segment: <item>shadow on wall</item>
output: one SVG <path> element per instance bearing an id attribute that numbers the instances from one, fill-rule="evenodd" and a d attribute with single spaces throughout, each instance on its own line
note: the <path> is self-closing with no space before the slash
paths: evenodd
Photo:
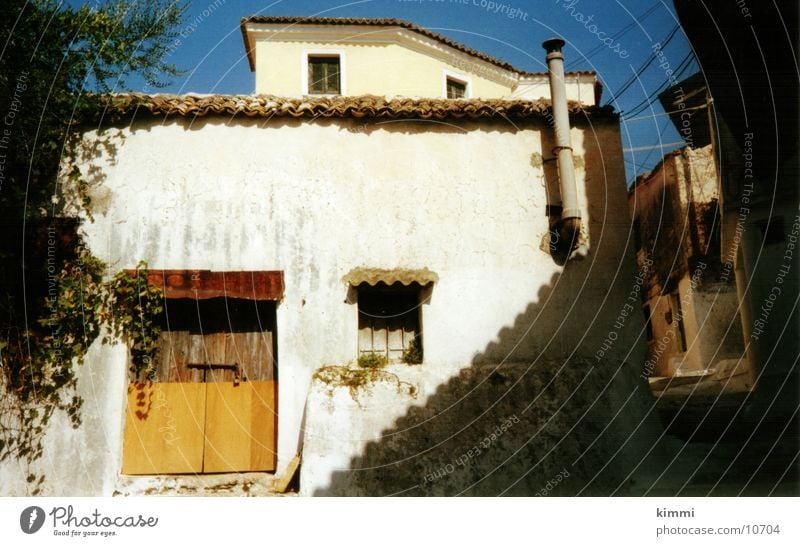
<path id="1" fill-rule="evenodd" d="M 593 356 L 607 337 L 634 281 L 633 259 L 626 246 L 632 244 L 630 225 L 618 216 L 627 213 L 624 187 L 612 187 L 618 181 L 586 177 L 590 217 L 583 220 L 593 242 L 587 256 L 577 256 L 545 286 L 531 286 L 529 306 L 459 373 L 438 387 L 421 406 L 412 406 L 378 441 L 367 443 L 361 455 L 350 460 L 349 469 L 334 472 L 329 485 L 311 492 L 315 495 L 596 495 L 623 494 L 640 485 L 644 473 L 664 465 L 663 454 L 675 451 L 675 441 L 664 436 L 655 408 L 655 401 L 641 373 L 644 329 L 642 317 L 629 318 L 609 354 L 628 355 L 619 360 L 597 359 Z M 603 165 L 598 146 L 588 146 L 584 157 L 575 159 L 587 165 Z M 552 169 L 544 169 L 544 184 L 552 196 Z"/>
<path id="2" fill-rule="evenodd" d="M 662 425 L 675 418 L 674 412 L 661 413 L 660 405 L 640 375 L 639 365 L 607 360 L 598 363 L 594 358 L 536 359 L 528 361 L 512 360 L 520 343 L 539 336 L 539 322 L 553 319 L 544 305 L 531 303 L 485 352 L 475 357 L 471 365 L 438 387 L 421 406 L 414 406 L 349 462 L 348 469 L 334 471 L 328 486 L 308 491 L 315 496 L 550 496 L 797 495 L 797 471 L 792 469 L 797 443 L 796 433 L 786 429 L 793 421 L 748 421 L 745 411 L 747 400 L 691 399 L 680 406 L 689 443 L 665 433 Z M 549 285 L 539 288 L 537 301 L 546 303 L 569 270 L 563 276 L 554 275 Z M 381 411 L 388 399 L 379 396 L 380 403 L 357 408 L 357 412 Z M 481 363 L 485 356 L 506 352 L 508 359 L 500 363 Z M 401 403 L 409 401 L 400 394 L 394 400 Z"/>
<path id="3" fill-rule="evenodd" d="M 329 484 L 309 490 L 312 495 L 406 495 L 410 496 L 497 495 L 551 496 L 770 494 L 772 486 L 783 480 L 784 460 L 769 459 L 774 442 L 750 441 L 736 408 L 719 411 L 718 401 L 703 400 L 697 408 L 696 423 L 722 418 L 720 431 L 730 424 L 736 435 L 724 433 L 687 444 L 664 432 L 657 403 L 643 375 L 644 325 L 637 306 L 602 359 L 593 357 L 610 334 L 635 280 L 632 258 L 625 247 L 633 243 L 629 224 L 619 218 L 627 212 L 624 189 L 586 174 L 590 217 L 584 222 L 592 236 L 592 247 L 586 256 L 574 258 L 544 286 L 532 286 L 528 307 L 459 373 L 437 387 L 424 402 L 410 407 L 378 440 L 369 442 L 344 468 L 333 472 Z M 588 166 L 601 160 L 597 146 L 589 146 L 584 160 Z M 354 411 L 382 411 L 380 404 Z M 397 404 L 409 402 L 398 395 Z M 768 459 L 778 464 L 760 465 Z"/>
<path id="4" fill-rule="evenodd" d="M 329 487 L 314 491 L 314 495 L 537 495 L 606 495 L 616 492 L 626 492 L 636 468 L 661 432 L 653 410 L 654 400 L 647 387 L 629 365 L 583 358 L 516 360 L 517 346 L 541 335 L 536 325 L 553 319 L 552 295 L 563 276 L 554 275 L 550 284 L 539 289 L 537 301 L 546 303 L 529 305 L 510 328 L 504 329 L 495 343 L 473 359 L 472 365 L 437 388 L 422 407 L 413 407 L 388 430 L 384 431 L 381 440 L 367 445 L 362 455 L 350 461 L 350 470 L 335 472 Z M 501 363 L 482 363 L 504 352 L 508 360 Z M 658 458 L 664 451 L 657 447 L 651 451 Z"/>

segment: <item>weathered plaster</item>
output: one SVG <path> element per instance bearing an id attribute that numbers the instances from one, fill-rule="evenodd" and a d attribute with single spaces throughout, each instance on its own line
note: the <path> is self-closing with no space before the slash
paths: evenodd
<path id="1" fill-rule="evenodd" d="M 666 155 L 653 172 L 641 177 L 629 194 L 629 207 L 639 226 L 641 248 L 637 251 L 638 261 L 643 271 L 646 259 L 653 259 L 653 265 L 646 270 L 646 303 L 650 306 L 653 337 L 649 344 L 648 356 L 654 364 L 654 376 L 669 376 L 713 370 L 717 364 L 727 359 L 740 357 L 744 351 L 737 296 L 733 284 L 720 279 L 722 252 L 719 242 L 719 217 L 717 211 L 719 193 L 711 145 L 695 150 L 688 147 Z M 673 313 L 668 294 L 675 292 L 681 301 L 686 350 L 681 349 L 676 321 L 670 323 L 664 318 Z"/>
<path id="2" fill-rule="evenodd" d="M 593 356 L 607 335 L 635 279 L 629 236 L 630 225 L 625 216 L 624 168 L 617 124 L 598 123 L 573 129 L 580 203 L 584 212 L 585 238 L 574 259 L 561 268 L 539 246 L 548 229 L 545 187 L 551 172 L 531 167 L 531 153 L 549 158 L 553 140 L 545 120 L 512 125 L 495 122 L 434 123 L 414 120 L 387 122 L 344 120 L 309 121 L 242 119 L 211 118 L 137 122 L 128 128 L 86 133 L 89 148 L 109 137 L 101 154 L 90 154 L 81 166 L 94 192 L 104 191 L 105 204 L 83 228 L 91 251 L 110 265 L 110 275 L 144 260 L 154 269 L 284 270 L 287 290 L 277 309 L 279 369 L 278 476 L 303 446 L 303 430 L 320 426 L 309 421 L 320 409 L 307 404 L 312 375 L 320 366 L 352 362 L 357 352 L 357 305 L 345 303 L 347 288 L 341 277 L 355 267 L 430 269 L 440 277 L 423 308 L 425 363 L 408 371 L 420 393 L 418 399 L 400 400 L 361 424 L 362 444 L 459 373 L 481 363 Z M 84 472 L 104 477 L 78 487 L 84 473 L 81 466 L 60 467 L 50 493 L 108 494 L 142 489 L 115 475 L 120 468 L 125 366 L 119 348 L 94 347 L 87 370 L 102 365 L 115 375 L 101 393 L 88 393 L 89 403 L 114 406 L 103 414 L 103 449 L 84 454 L 94 462 Z M 630 318 L 606 358 L 635 361 L 643 357 L 642 345 L 635 341 L 642 317 Z M 63 453 L 78 451 L 82 431 L 53 431 Z M 318 463 L 309 455 L 302 473 L 322 482 L 335 465 Z M 317 452 L 340 462 L 342 454 Z M 164 480 L 155 489 L 165 494 Z"/>

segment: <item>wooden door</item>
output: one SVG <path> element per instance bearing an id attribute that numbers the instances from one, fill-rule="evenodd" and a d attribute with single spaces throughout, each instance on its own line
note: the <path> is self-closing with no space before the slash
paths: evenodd
<path id="1" fill-rule="evenodd" d="M 124 439 L 123 474 L 135 475 L 261 471 L 272 471 L 276 469 L 277 435 L 276 381 L 254 381 L 250 382 L 173 383 L 131 384 L 128 390 L 128 406 Z"/>
<path id="2" fill-rule="evenodd" d="M 159 338 L 159 352 L 157 358 L 155 380 L 162 382 L 193 382 L 232 381 L 236 379 L 252 381 L 261 380 L 275 380 L 273 336 L 271 331 L 236 333 L 217 333 L 202 335 L 191 333 L 187 331 L 162 331 Z M 217 364 L 236 364 L 240 370 L 239 375 L 227 368 L 211 368 L 205 370 L 189 365 L 198 363 Z"/>
<path id="3" fill-rule="evenodd" d="M 276 466 L 276 454 L 275 435 L 277 415 L 275 403 L 275 381 L 256 381 L 235 384 L 227 382 L 208 383 L 206 393 L 206 419 L 203 467 L 203 472 L 264 471 L 274 471 Z"/>
<path id="4" fill-rule="evenodd" d="M 148 384 L 131 384 L 128 389 L 128 406 L 124 439 L 123 474 L 169 474 L 202 472 L 207 399 L 205 383 L 152 383 Z"/>
<path id="5" fill-rule="evenodd" d="M 276 379 L 273 335 L 275 319 L 273 302 L 244 303 L 229 300 L 225 302 L 183 302 L 166 304 L 171 310 L 170 328 L 161 332 L 159 350 L 153 383 L 145 383 L 137 377 L 129 388 L 123 455 L 123 474 L 170 474 L 207 472 L 272 471 L 276 465 L 277 430 Z"/>

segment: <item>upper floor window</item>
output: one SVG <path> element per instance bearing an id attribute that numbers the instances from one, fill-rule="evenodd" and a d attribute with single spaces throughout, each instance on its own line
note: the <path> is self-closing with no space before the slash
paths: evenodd
<path id="1" fill-rule="evenodd" d="M 449 76 L 446 79 L 446 93 L 448 99 L 460 99 L 467 98 L 468 83 Z"/>
<path id="2" fill-rule="evenodd" d="M 308 55 L 308 94 L 341 94 L 341 62 L 339 54 L 327 55 Z"/>

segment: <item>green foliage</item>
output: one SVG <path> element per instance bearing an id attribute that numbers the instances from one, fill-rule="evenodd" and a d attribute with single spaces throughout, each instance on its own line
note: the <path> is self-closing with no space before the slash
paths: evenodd
<path id="1" fill-rule="evenodd" d="M 83 400 L 73 392 L 76 385 L 75 366 L 82 364 L 87 350 L 100 334 L 104 325 L 107 329 L 102 342 L 107 343 L 122 339 L 130 347 L 133 372 L 148 371 L 157 351 L 157 342 L 160 331 L 159 316 L 163 309 L 163 293 L 161 288 L 147 284 L 147 265 L 141 262 L 134 273 L 121 272 L 108 282 L 101 282 L 105 265 L 82 247 L 75 260 L 66 262 L 54 282 L 53 297 L 48 300 L 48 315 L 39 319 L 40 330 L 25 337 L 26 344 L 7 345 L 2 353 L 3 370 L 2 383 L 8 395 L 3 398 L 0 415 L 0 461 L 12 456 L 32 460 L 42 454 L 41 434 L 56 409 L 65 411 L 75 429 L 81 424 L 80 411 Z"/>
<path id="2" fill-rule="evenodd" d="M 80 362 L 89 346 L 98 335 L 104 302 L 102 279 L 104 265 L 82 248 L 75 260 L 65 262 L 56 280 L 56 288 L 48 299 L 48 314 L 39 319 L 39 324 L 44 328 L 44 332 L 30 333 L 31 340 L 35 340 L 34 357 L 27 359 L 27 371 L 20 377 L 25 381 L 16 391 L 26 398 L 33 394 L 46 398 L 54 396 L 64 387 L 73 387 L 75 383 L 73 368 L 74 362 Z M 36 385 L 38 390 L 24 388 L 28 385 Z"/>
<path id="3" fill-rule="evenodd" d="M 154 362 L 157 351 L 159 335 L 161 331 L 159 318 L 164 309 L 163 304 L 163 293 L 162 288 L 148 284 L 146 263 L 140 262 L 137 266 L 136 272 L 132 275 L 125 272 L 118 273 L 110 283 L 107 293 L 107 304 L 112 314 L 109 321 L 111 332 L 115 337 L 124 339 L 131 352 L 132 372 L 148 374 L 154 371 Z"/>
<path id="4" fill-rule="evenodd" d="M 80 426 L 80 410 L 83 400 L 73 393 L 76 382 L 73 367 L 81 361 L 88 347 L 98 335 L 103 304 L 102 263 L 80 249 L 75 260 L 68 263 L 51 279 L 52 289 L 46 303 L 47 312 L 27 331 L 7 326 L 5 347 L 2 351 L 2 374 L 0 381 L 5 391 L 0 408 L 0 461 L 10 457 L 33 460 L 42 455 L 41 435 L 56 409 L 65 411 L 73 427 Z"/>
<path id="5" fill-rule="evenodd" d="M 75 393 L 74 367 L 81 364 L 87 348 L 97 337 L 104 322 L 131 343 L 134 367 L 145 368 L 153 353 L 153 315 L 159 307 L 151 290 L 137 291 L 131 286 L 142 279 L 114 279 L 110 286 L 101 282 L 104 266 L 84 248 L 77 223 L 65 220 L 65 215 L 76 215 L 92 221 L 90 191 L 76 160 L 62 162 L 63 151 L 73 152 L 74 129 L 93 119 L 102 108 L 102 93 L 129 90 L 132 77 L 138 77 L 152 87 L 161 87 L 179 71 L 165 60 L 177 36 L 185 6 L 172 0 L 107 0 L 76 8 L 55 0 L 4 0 L 0 20 L 0 101 L 0 160 L 0 215 L 4 235 L 0 239 L 0 460 L 11 457 L 30 462 L 41 456 L 41 434 L 55 411 L 64 409 L 75 427 L 80 421 L 81 400 Z M 60 198 L 65 194 L 76 195 L 78 210 L 66 210 Z M 61 164 L 67 166 L 58 186 L 56 178 Z"/>
<path id="6" fill-rule="evenodd" d="M 387 381 L 395 385 L 398 393 L 416 397 L 417 389 L 414 385 L 400 380 L 398 376 L 377 367 L 355 367 L 349 366 L 325 366 L 317 370 L 313 377 L 317 381 L 326 384 L 329 388 L 329 394 L 333 395 L 333 390 L 337 388 L 348 388 L 352 400 L 359 402 L 359 393 L 370 389 L 373 384 L 379 381 Z"/>
<path id="7" fill-rule="evenodd" d="M 362 368 L 378 368 L 385 367 L 388 363 L 387 355 L 371 352 L 360 354 L 357 361 L 358 366 Z"/>
<path id="8" fill-rule="evenodd" d="M 133 73 L 143 77 L 148 85 L 157 88 L 164 87 L 167 82 L 162 78 L 179 75 L 179 70 L 173 65 L 165 62 L 169 47 L 179 36 L 178 29 L 187 6 L 173 0 L 107 0 L 102 4 L 95 6 L 84 5 L 75 11 L 59 9 L 57 21 L 66 35 L 75 37 L 68 50 L 73 64 L 71 71 L 89 80 L 94 90 L 105 93 L 121 87 L 126 88 L 125 78 Z M 40 2 L 53 10 L 54 1 Z"/>
<path id="9" fill-rule="evenodd" d="M 421 364 L 423 360 L 423 353 L 421 341 L 418 335 L 411 340 L 407 349 L 403 353 L 403 362 L 409 364 Z"/>

